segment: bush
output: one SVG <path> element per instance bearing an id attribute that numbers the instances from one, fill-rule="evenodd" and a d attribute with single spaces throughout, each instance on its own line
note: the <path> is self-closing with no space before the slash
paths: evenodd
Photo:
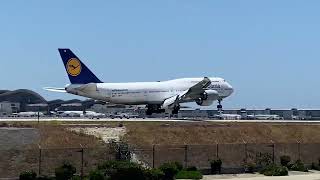
<path id="1" fill-rule="evenodd" d="M 244 165 L 245 171 L 245 173 L 254 173 L 256 169 L 256 164 L 254 163 L 247 163 Z"/>
<path id="2" fill-rule="evenodd" d="M 314 163 L 312 163 L 311 169 L 320 171 L 320 157 L 318 160 L 318 164 Z"/>
<path id="3" fill-rule="evenodd" d="M 170 180 L 174 179 L 175 175 L 179 172 L 178 166 L 177 168 L 176 163 L 166 163 L 160 166 L 160 170 L 165 173 L 164 179 L 169 180 Z"/>
<path id="4" fill-rule="evenodd" d="M 36 180 L 37 174 L 33 171 L 24 171 L 26 172 L 22 172 L 19 177 L 20 180 Z"/>
<path id="5" fill-rule="evenodd" d="M 186 168 L 186 171 L 198 171 L 197 167 L 193 166 Z"/>
<path id="6" fill-rule="evenodd" d="M 201 179 L 203 178 L 202 174 L 198 171 L 189 171 L 181 170 L 183 171 L 179 171 L 176 176 L 176 179 Z"/>
<path id="7" fill-rule="evenodd" d="M 312 163 L 311 169 L 320 171 L 320 166 L 318 164 L 314 163 Z"/>
<path id="8" fill-rule="evenodd" d="M 65 162 L 62 166 L 55 169 L 55 175 L 57 180 L 68 180 L 72 178 L 76 172 L 76 168 L 74 166 L 67 162 Z"/>
<path id="9" fill-rule="evenodd" d="M 296 171 L 307 172 L 308 172 L 308 169 L 306 168 L 301 160 L 297 160 L 290 168 L 290 170 Z"/>
<path id="10" fill-rule="evenodd" d="M 269 153 L 260 153 L 258 157 L 257 158 L 257 167 L 261 167 L 260 168 L 266 167 L 273 164 L 273 159 L 271 154 Z"/>
<path id="11" fill-rule="evenodd" d="M 104 180 L 105 179 L 104 175 L 101 171 L 97 170 L 93 171 L 91 171 L 89 175 L 89 180 Z"/>
<path id="12" fill-rule="evenodd" d="M 281 156 L 280 159 L 281 165 L 287 167 L 289 167 L 289 164 L 291 160 L 290 156 L 288 156 L 284 155 L 286 156 Z"/>
<path id="13" fill-rule="evenodd" d="M 282 166 L 278 166 L 273 164 L 271 165 L 269 165 L 260 171 L 260 173 L 265 175 L 266 176 L 286 176 L 288 175 L 288 171 L 287 167 Z"/>
<path id="14" fill-rule="evenodd" d="M 108 180 L 124 180 L 131 179 L 134 177 L 135 180 L 144 180 L 144 169 L 139 165 L 135 163 L 127 161 L 111 161 L 104 163 L 105 164 L 99 166 L 98 168 L 102 173 L 103 171 L 105 175 Z"/>
<path id="15" fill-rule="evenodd" d="M 174 163 L 176 166 L 178 170 L 179 171 L 183 170 L 183 165 L 179 162 L 174 162 Z"/>
<path id="16" fill-rule="evenodd" d="M 211 174 L 215 174 L 219 173 L 219 174 L 221 173 L 222 163 L 221 159 L 216 159 L 218 160 L 213 160 L 210 162 L 211 168 Z"/>
<path id="17" fill-rule="evenodd" d="M 39 180 L 51 180 L 54 179 L 47 176 L 40 176 L 36 179 Z"/>
<path id="18" fill-rule="evenodd" d="M 165 175 L 164 172 L 163 172 L 159 169 L 146 169 L 144 175 L 145 173 L 145 179 L 148 180 L 161 180 L 163 179 Z"/>
<path id="19" fill-rule="evenodd" d="M 81 180 L 81 176 L 74 176 L 70 179 L 73 180 Z"/>

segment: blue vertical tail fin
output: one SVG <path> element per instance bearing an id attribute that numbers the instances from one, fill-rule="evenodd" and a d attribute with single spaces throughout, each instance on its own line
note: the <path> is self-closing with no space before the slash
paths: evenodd
<path id="1" fill-rule="evenodd" d="M 102 83 L 86 66 L 86 65 L 82 63 L 80 59 L 69 49 L 58 49 L 59 52 L 63 62 L 71 84 L 79 84 L 98 83 Z"/>

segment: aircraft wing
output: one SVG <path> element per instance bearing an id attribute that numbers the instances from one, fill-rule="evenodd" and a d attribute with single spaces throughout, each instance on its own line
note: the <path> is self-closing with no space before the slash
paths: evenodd
<path id="1" fill-rule="evenodd" d="M 46 88 L 42 88 L 45 90 L 55 92 L 61 92 L 66 93 L 66 92 L 65 88 L 60 88 L 48 87 L 44 87 Z"/>
<path id="2" fill-rule="evenodd" d="M 209 85 L 210 87 L 211 82 L 209 78 L 208 77 L 204 77 L 204 79 L 198 83 L 191 87 L 187 90 L 183 92 L 183 93 L 179 95 L 179 101 L 182 102 L 189 100 L 195 99 L 199 98 L 201 94 L 205 92 L 205 90 Z"/>
<path id="3" fill-rule="evenodd" d="M 180 103 L 187 102 L 190 100 L 193 100 L 198 98 L 202 95 L 201 94 L 205 92 L 205 90 L 211 83 L 210 79 L 208 77 L 204 77 L 204 79 L 198 83 L 191 87 L 187 90 L 178 95 L 176 95 L 165 100 L 163 104 L 163 106 L 164 108 L 172 106 L 174 106 Z"/>

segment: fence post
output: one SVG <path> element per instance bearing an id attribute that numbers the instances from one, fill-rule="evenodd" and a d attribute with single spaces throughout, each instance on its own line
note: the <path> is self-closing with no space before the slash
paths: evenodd
<path id="1" fill-rule="evenodd" d="M 117 155 L 116 159 L 117 161 L 121 160 L 121 147 L 119 143 L 117 146 Z"/>
<path id="2" fill-rule="evenodd" d="M 152 167 L 155 168 L 155 145 L 153 145 L 152 152 L 153 153 L 152 158 Z"/>
<path id="3" fill-rule="evenodd" d="M 245 148 L 245 162 L 247 165 L 247 160 L 248 156 L 247 151 L 247 143 L 244 144 Z"/>
<path id="4" fill-rule="evenodd" d="M 39 153 L 38 162 L 38 173 L 40 177 L 41 174 L 41 166 L 42 152 L 41 147 L 42 146 L 38 145 L 39 149 Z"/>
<path id="5" fill-rule="evenodd" d="M 273 152 L 272 156 L 273 160 L 273 164 L 275 164 L 275 144 L 274 143 L 272 144 Z"/>
<path id="6" fill-rule="evenodd" d="M 84 174 L 84 149 L 82 145 L 80 143 L 81 149 L 81 180 L 83 180 Z"/>
<path id="7" fill-rule="evenodd" d="M 216 147 L 216 159 L 219 159 L 219 144 L 217 142 Z"/>
<path id="8" fill-rule="evenodd" d="M 188 166 L 188 145 L 185 145 L 185 168 L 189 167 Z"/>
<path id="9" fill-rule="evenodd" d="M 301 145 L 299 140 L 298 143 L 298 160 L 301 160 Z"/>

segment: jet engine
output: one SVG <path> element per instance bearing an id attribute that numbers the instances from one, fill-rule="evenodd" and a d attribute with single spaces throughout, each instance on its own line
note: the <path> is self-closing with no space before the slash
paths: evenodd
<path id="1" fill-rule="evenodd" d="M 212 100 L 203 100 L 200 98 L 197 100 L 196 101 L 197 105 L 202 106 L 208 106 L 212 105 L 214 101 Z"/>
<path id="2" fill-rule="evenodd" d="M 213 100 L 214 101 L 218 99 L 218 92 L 215 90 L 205 90 L 205 92 L 201 94 L 199 99 L 196 100 L 196 103 L 201 106 L 209 106 L 213 104 Z"/>

